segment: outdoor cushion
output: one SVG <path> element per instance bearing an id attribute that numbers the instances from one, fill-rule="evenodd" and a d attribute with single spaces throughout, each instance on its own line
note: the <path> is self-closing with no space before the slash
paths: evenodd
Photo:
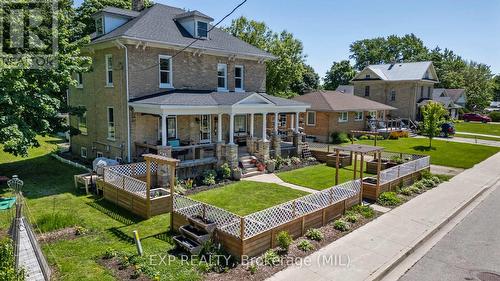
<path id="1" fill-rule="evenodd" d="M 175 140 L 168 141 L 168 144 L 173 147 L 179 147 L 180 145 L 180 141 L 177 139 Z"/>

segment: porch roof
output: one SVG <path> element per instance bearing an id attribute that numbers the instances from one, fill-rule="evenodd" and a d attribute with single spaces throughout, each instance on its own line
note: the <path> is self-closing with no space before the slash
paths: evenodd
<path id="1" fill-rule="evenodd" d="M 311 106 L 302 102 L 292 100 L 268 95 L 264 93 L 246 92 L 215 92 L 203 91 L 176 90 L 147 96 L 139 98 L 131 99 L 130 104 L 136 111 L 145 113 L 186 114 L 204 114 L 227 113 L 261 113 L 284 112 L 303 112 Z"/>

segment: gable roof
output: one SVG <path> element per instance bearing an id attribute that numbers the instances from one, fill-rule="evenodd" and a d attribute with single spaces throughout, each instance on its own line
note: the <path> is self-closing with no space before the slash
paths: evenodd
<path id="1" fill-rule="evenodd" d="M 140 13 L 140 12 L 132 10 L 127 9 L 123 9 L 115 7 L 110 6 L 106 6 L 101 10 L 93 14 L 93 16 L 104 12 L 105 13 L 109 13 L 123 16 L 131 18 L 137 17 Z"/>
<path id="2" fill-rule="evenodd" d="M 214 19 L 209 16 L 202 13 L 197 10 L 192 10 L 194 11 L 189 11 L 184 13 L 178 14 L 173 18 L 176 19 L 181 19 L 189 17 L 194 17 L 194 16 L 207 19 L 208 20 L 213 21 Z"/>
<path id="3" fill-rule="evenodd" d="M 337 91 L 342 93 L 347 94 L 353 95 L 354 93 L 354 86 L 352 85 L 339 85 L 336 90 Z"/>
<path id="4" fill-rule="evenodd" d="M 199 40 L 193 43 L 194 39 L 181 25 L 176 22 L 175 17 L 186 13 L 185 10 L 161 4 L 154 4 L 154 5 L 141 11 L 139 15 L 123 25 L 104 35 L 93 39 L 92 42 L 94 44 L 122 37 L 126 38 L 159 43 L 181 47 L 184 47 L 192 43 L 191 48 L 195 48 L 228 53 L 252 56 L 263 58 L 274 59 L 274 56 L 241 40 L 218 28 L 215 28 L 210 32 L 209 39 Z"/>
<path id="5" fill-rule="evenodd" d="M 369 65 L 354 77 L 352 81 L 367 80 L 373 80 L 373 78 L 368 79 L 364 76 L 369 72 L 375 73 L 378 77 L 377 79 L 387 81 L 400 81 L 417 80 L 438 81 L 436 72 L 431 61 L 422 61 L 424 62 L 419 62 L 399 63 L 389 64 Z M 432 78 L 426 78 L 426 73 L 429 69 Z"/>
<path id="6" fill-rule="evenodd" d="M 465 94 L 465 89 L 445 89 L 445 91 L 446 95 L 452 99 L 455 102 L 463 95 Z"/>
<path id="7" fill-rule="evenodd" d="M 445 91 L 447 89 L 441 88 L 435 88 L 433 89 L 432 98 L 435 99 L 442 97 L 448 97 Z"/>
<path id="8" fill-rule="evenodd" d="M 317 111 L 342 112 L 343 111 L 359 111 L 382 110 L 395 110 L 396 108 L 364 98 L 358 96 L 345 94 L 337 91 L 317 91 L 293 98 L 293 100 L 311 104 L 310 110 Z"/>

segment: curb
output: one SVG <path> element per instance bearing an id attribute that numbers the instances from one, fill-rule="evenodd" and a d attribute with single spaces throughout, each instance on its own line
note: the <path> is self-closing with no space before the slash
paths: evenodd
<path id="1" fill-rule="evenodd" d="M 386 268 L 377 270 L 366 279 L 364 280 L 381 280 L 397 266 L 405 259 L 424 243 L 430 239 L 433 236 L 461 212 L 473 202 L 477 199 L 494 185 L 500 181 L 500 176 L 491 181 L 493 182 L 487 184 L 471 198 L 464 203 L 448 217 L 438 225 L 431 231 L 423 235 L 416 243 L 411 246 L 405 251 L 400 254 L 397 258 L 393 259 Z"/>

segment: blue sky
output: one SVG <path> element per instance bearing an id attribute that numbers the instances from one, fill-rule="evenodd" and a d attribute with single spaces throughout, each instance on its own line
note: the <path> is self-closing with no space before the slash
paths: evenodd
<path id="1" fill-rule="evenodd" d="M 349 45 L 356 40 L 393 34 L 402 35 L 414 32 L 430 48 L 437 46 L 450 48 L 466 59 L 473 60 L 490 65 L 494 73 L 500 73 L 500 1 L 496 0 L 375 0 L 368 1 L 362 0 L 249 0 L 222 24 L 229 26 L 231 19 L 242 15 L 255 20 L 263 21 L 275 31 L 286 29 L 303 42 L 308 63 L 323 77 L 332 62 L 348 58 L 349 54 Z M 155 2 L 188 9 L 197 9 L 211 16 L 218 21 L 242 0 L 156 0 Z M 83 0 L 75 0 L 77 5 Z"/>

